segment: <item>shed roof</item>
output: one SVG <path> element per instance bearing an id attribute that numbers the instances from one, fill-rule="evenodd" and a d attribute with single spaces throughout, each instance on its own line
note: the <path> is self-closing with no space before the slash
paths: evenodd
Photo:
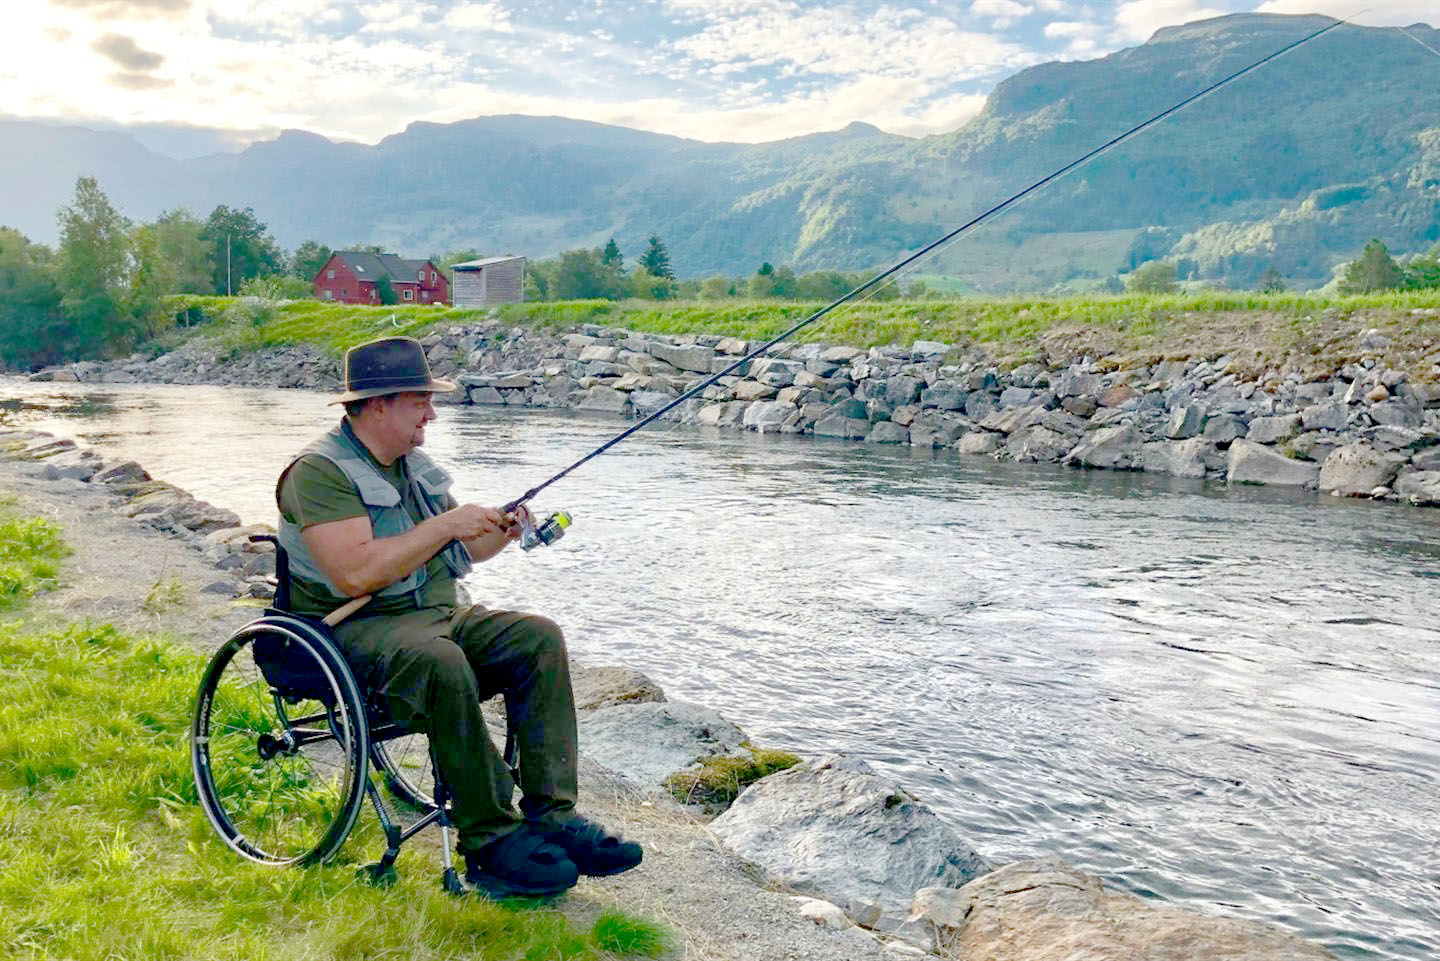
<path id="1" fill-rule="evenodd" d="M 453 269 L 462 270 L 474 270 L 495 264 L 526 260 L 525 256 L 500 256 L 474 260 L 451 265 Z"/>

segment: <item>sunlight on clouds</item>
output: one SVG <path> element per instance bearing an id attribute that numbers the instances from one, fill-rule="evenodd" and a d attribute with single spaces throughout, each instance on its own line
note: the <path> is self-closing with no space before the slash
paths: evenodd
<path id="1" fill-rule="evenodd" d="M 1160 28 L 1225 15 L 1227 10 L 1201 6 L 1196 0 L 1128 0 L 1116 6 L 1114 20 L 1122 35 L 1121 39 L 1140 42 L 1147 40 Z"/>
<path id="2" fill-rule="evenodd" d="M 1032 6 L 1012 0 L 973 0 L 969 11 L 974 15 L 990 19 L 996 28 L 1003 28 L 1031 14 L 1033 10 Z"/>
<path id="3" fill-rule="evenodd" d="M 1321 13 L 1341 19 L 1349 19 L 1358 24 L 1370 26 L 1409 26 L 1419 22 L 1435 27 L 1440 27 L 1440 4 L 1433 0 L 1267 0 L 1256 9 L 1260 12 L 1286 14 Z"/>

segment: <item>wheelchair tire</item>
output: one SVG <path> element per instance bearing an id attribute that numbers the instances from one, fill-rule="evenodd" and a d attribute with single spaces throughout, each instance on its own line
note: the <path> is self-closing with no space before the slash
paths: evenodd
<path id="1" fill-rule="evenodd" d="M 271 613 L 239 629 L 214 655 L 203 676 L 191 727 L 192 766 L 199 799 L 206 816 L 228 846 L 250 860 L 275 865 L 306 865 L 328 860 L 338 852 L 355 824 L 365 797 L 369 744 L 365 712 L 359 689 L 344 659 L 320 628 L 297 618 Z"/>

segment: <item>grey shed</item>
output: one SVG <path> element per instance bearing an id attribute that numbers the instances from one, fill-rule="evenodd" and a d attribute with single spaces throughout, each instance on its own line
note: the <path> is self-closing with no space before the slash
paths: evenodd
<path id="1" fill-rule="evenodd" d="M 452 304 L 457 307 L 481 307 L 497 304 L 523 301 L 523 287 L 525 256 L 505 256 L 480 259 L 453 265 Z"/>

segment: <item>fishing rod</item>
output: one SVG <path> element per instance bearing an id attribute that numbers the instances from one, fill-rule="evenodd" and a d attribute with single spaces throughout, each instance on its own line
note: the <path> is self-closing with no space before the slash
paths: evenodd
<path id="1" fill-rule="evenodd" d="M 558 540 L 570 523 L 570 514 L 559 512 L 536 527 L 524 505 L 539 493 L 580 467 L 628 438 L 663 415 L 785 340 L 863 294 L 872 291 L 909 266 L 1049 184 L 1150 127 L 1247 74 L 1346 23 L 1349 19 L 1340 19 L 1278 49 L 1163 110 L 1068 163 L 923 247 L 809 315 L 719 371 L 714 373 L 658 409 L 504 506 L 502 512 L 508 515 L 520 510 L 518 517 L 527 545 L 537 546 Z"/>

